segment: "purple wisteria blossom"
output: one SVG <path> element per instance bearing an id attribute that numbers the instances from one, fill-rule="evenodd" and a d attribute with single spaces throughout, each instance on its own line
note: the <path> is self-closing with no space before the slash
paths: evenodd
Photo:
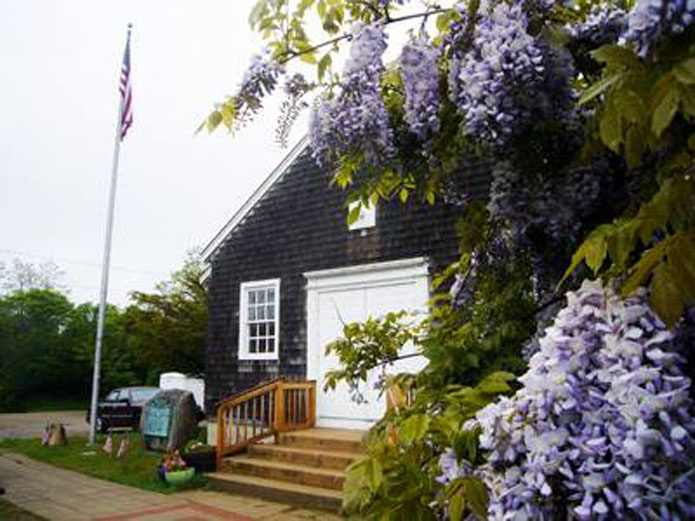
<path id="1" fill-rule="evenodd" d="M 624 35 L 626 41 L 636 43 L 640 56 L 646 56 L 652 48 L 662 37 L 683 32 L 695 22 L 695 0 L 637 0 L 628 17 L 629 26 Z"/>
<path id="2" fill-rule="evenodd" d="M 691 382 L 684 374 L 685 361 L 673 348 L 674 336 L 648 307 L 645 291 L 624 300 L 598 282 L 586 281 L 578 291 L 567 293 L 568 303 L 540 341 L 540 350 L 531 358 L 528 371 L 520 380 L 524 387 L 511 398 L 504 398 L 480 411 L 475 418 L 482 429 L 480 444 L 487 452 L 488 461 L 480 470 L 490 492 L 489 517 L 495 520 L 527 519 L 548 520 L 567 515 L 580 520 L 627 519 L 695 519 L 695 422 L 689 390 Z"/>
<path id="3" fill-rule="evenodd" d="M 522 246 L 527 245 L 534 238 L 544 237 L 556 243 L 561 241 L 575 238 L 584 219 L 595 211 L 596 202 L 601 194 L 601 180 L 607 177 L 610 171 L 610 166 L 606 160 L 598 160 L 590 165 L 572 168 L 565 172 L 532 176 L 533 182 L 529 183 L 530 175 L 524 175 L 512 166 L 511 162 L 500 162 L 493 168 L 489 202 L 487 206 L 491 217 L 502 223 L 515 244 Z"/>
<path id="4" fill-rule="evenodd" d="M 314 158 L 321 166 L 331 166 L 340 156 L 351 153 L 361 153 L 365 164 L 372 166 L 386 164 L 394 155 L 393 133 L 389 125 L 388 115 L 379 88 L 380 77 L 384 70 L 382 56 L 387 46 L 386 41 L 387 36 L 382 26 L 378 24 L 366 25 L 358 24 L 354 31 L 349 57 L 343 72 L 343 81 L 338 92 L 331 98 L 325 96 L 320 99 L 312 112 L 309 133 Z"/>
<path id="5" fill-rule="evenodd" d="M 567 25 L 570 36 L 575 43 L 585 46 L 586 48 L 593 49 L 605 44 L 616 43 L 627 28 L 627 13 L 621 9 L 615 8 L 594 9 L 584 22 Z"/>
<path id="6" fill-rule="evenodd" d="M 479 7 L 472 35 L 463 34 L 462 43 L 455 35 L 451 37 L 454 47 L 448 80 L 450 98 L 463 116 L 468 133 L 494 146 L 501 146 L 540 119 L 564 119 L 571 110 L 573 98 L 569 83 L 572 71 L 571 60 L 539 39 L 528 34 L 528 19 L 523 2 L 499 2 L 483 1 Z M 459 22 L 453 29 L 460 28 L 465 31 L 469 24 Z M 459 7 L 459 12 L 466 20 L 467 12 Z"/>
<path id="7" fill-rule="evenodd" d="M 269 49 L 266 49 L 260 53 L 253 56 L 249 67 L 244 74 L 236 99 L 237 110 L 247 107 L 253 112 L 258 111 L 262 106 L 262 101 L 265 96 L 273 92 L 278 82 L 280 76 L 285 73 L 285 67 L 271 58 Z"/>
<path id="8" fill-rule="evenodd" d="M 426 36 L 419 38 L 413 38 L 403 47 L 400 62 L 405 93 L 405 119 L 410 129 L 421 141 L 426 143 L 431 137 L 439 131 L 440 126 L 439 111 L 440 107 L 439 94 L 439 72 L 438 62 L 440 50 L 429 43 L 427 37 Z"/>
<path id="9" fill-rule="evenodd" d="M 472 466 L 468 461 L 458 459 L 455 452 L 452 448 L 447 448 L 440 456 L 438 463 L 439 469 L 441 470 L 442 474 L 436 478 L 436 481 L 443 484 L 447 484 L 460 477 L 472 474 Z"/>
<path id="10" fill-rule="evenodd" d="M 306 93 L 314 87 L 307 82 L 304 76 L 300 73 L 296 73 L 287 78 L 284 85 L 284 90 L 286 97 L 280 108 L 280 114 L 276 129 L 276 141 L 285 148 L 288 144 L 289 135 L 293 125 L 299 115 L 300 112 L 310 105 L 303 99 Z"/>
<path id="11" fill-rule="evenodd" d="M 303 75 L 299 73 L 296 73 L 287 79 L 284 85 L 284 90 L 287 95 L 291 97 L 300 97 L 306 93 L 311 87 L 311 86 Z"/>

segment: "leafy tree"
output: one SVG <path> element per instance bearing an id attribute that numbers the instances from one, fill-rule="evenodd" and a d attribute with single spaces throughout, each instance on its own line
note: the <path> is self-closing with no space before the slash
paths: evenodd
<path id="1" fill-rule="evenodd" d="M 207 291 L 201 279 L 203 271 L 201 260 L 192 252 L 185 261 L 182 269 L 174 273 L 170 281 L 157 285 L 157 293 L 134 292 L 131 296 L 135 303 L 127 308 L 124 313 L 125 326 L 129 339 L 131 352 L 137 353 L 137 362 L 140 367 L 147 369 L 149 381 L 159 377 L 160 372 L 177 371 L 198 376 L 203 373 L 207 330 Z"/>
<path id="2" fill-rule="evenodd" d="M 65 296 L 51 289 L 31 289 L 26 291 L 20 291 L 0 299 L 0 337 L 2 344 L 0 355 L 1 381 L 7 393 L 4 397 L 5 407 L 21 405 L 26 398 L 33 395 L 61 394 L 69 363 L 62 335 L 63 330 L 66 326 L 72 306 Z"/>
<path id="3" fill-rule="evenodd" d="M 137 357 L 130 347 L 131 341 L 126 331 L 125 324 L 126 314 L 114 306 L 108 305 L 106 309 L 101 362 L 100 389 L 102 393 L 116 387 L 142 385 L 147 372 L 137 365 Z M 92 385 L 98 306 L 90 303 L 84 303 L 74 307 L 70 314 L 63 336 L 68 347 L 71 359 L 71 388 L 76 396 L 88 396 Z"/>
<path id="4" fill-rule="evenodd" d="M 0 263 L 0 288 L 5 293 L 11 293 L 17 291 L 25 291 L 31 289 L 51 289 L 59 291 L 63 291 L 65 288 L 61 281 L 64 274 L 56 264 L 50 261 L 39 264 L 23 261 L 19 259 L 14 259 L 11 269 Z"/>
<path id="5" fill-rule="evenodd" d="M 0 298 L 0 410 L 22 410 L 29 399 L 57 398 L 78 399 L 88 396 L 92 385 L 94 353 L 98 306 L 89 302 L 74 306 L 63 293 L 53 288 L 16 289 L 15 284 L 27 286 L 54 285 L 57 268 L 36 267 L 28 263 L 16 263 L 6 287 L 13 290 Z M 101 367 L 101 393 L 113 388 L 148 383 L 157 386 L 160 373 L 167 371 L 179 371 L 191 374 L 201 374 L 204 366 L 204 354 L 207 325 L 206 291 L 200 280 L 202 269 L 199 260 L 192 255 L 186 261 L 183 268 L 174 274 L 171 281 L 160 284 L 156 294 L 135 292 L 132 298 L 136 303 L 123 310 L 109 304 L 106 310 Z"/>

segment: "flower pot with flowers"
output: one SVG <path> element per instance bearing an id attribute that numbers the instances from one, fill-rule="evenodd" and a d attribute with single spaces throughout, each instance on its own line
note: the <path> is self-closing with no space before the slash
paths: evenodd
<path id="1" fill-rule="evenodd" d="M 205 444 L 199 441 L 194 440 L 189 442 L 182 452 L 182 457 L 188 466 L 195 468 L 196 472 L 216 472 L 216 447 Z"/>
<path id="2" fill-rule="evenodd" d="M 195 469 L 187 466 L 185 462 L 182 458 L 178 450 L 167 453 L 165 457 L 161 460 L 157 470 L 159 477 L 169 485 L 181 485 L 191 480 L 195 473 Z"/>

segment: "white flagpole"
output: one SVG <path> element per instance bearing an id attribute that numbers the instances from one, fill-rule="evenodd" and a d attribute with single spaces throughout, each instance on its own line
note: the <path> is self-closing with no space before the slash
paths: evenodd
<path id="1" fill-rule="evenodd" d="M 122 127 L 122 119 L 124 107 L 124 95 L 119 95 L 119 103 L 113 159 L 106 228 L 106 233 L 103 257 L 100 299 L 95 345 L 92 390 L 90 413 L 90 425 L 89 444 L 94 444 L 96 436 L 96 422 L 100 375 L 101 356 L 103 333 L 107 300 L 111 245 L 117 178 Z M 128 42 L 129 42 L 132 25 L 128 25 Z"/>

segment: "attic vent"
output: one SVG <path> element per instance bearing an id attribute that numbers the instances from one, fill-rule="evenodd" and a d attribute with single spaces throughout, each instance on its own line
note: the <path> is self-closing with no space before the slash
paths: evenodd
<path id="1" fill-rule="evenodd" d="M 366 206 L 363 205 L 358 218 L 353 223 L 348 225 L 349 231 L 360 230 L 375 227 L 376 223 L 376 209 L 374 205 Z M 359 202 L 354 202 L 349 205 L 348 211 L 351 212 Z"/>

